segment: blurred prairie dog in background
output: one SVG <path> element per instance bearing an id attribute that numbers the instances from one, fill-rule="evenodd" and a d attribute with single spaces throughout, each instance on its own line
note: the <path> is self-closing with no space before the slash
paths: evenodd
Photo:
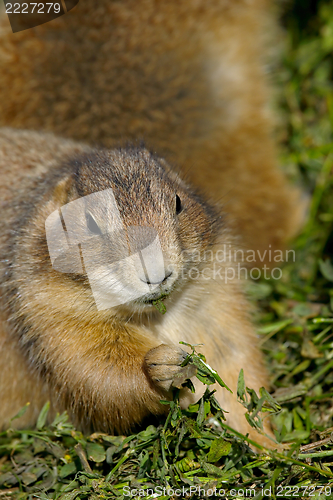
<path id="1" fill-rule="evenodd" d="M 237 401 L 237 380 L 240 369 L 244 368 L 246 383 L 256 390 L 268 383 L 262 355 L 257 347 L 255 331 L 249 320 L 248 306 L 241 290 L 241 282 L 235 278 L 227 284 L 217 276 L 213 277 L 214 266 L 218 264 L 223 274 L 233 262 L 197 261 L 197 252 L 217 252 L 226 244 L 233 245 L 233 236 L 216 207 L 203 201 L 166 163 L 143 148 L 128 147 L 120 150 L 94 150 L 87 146 L 47 134 L 5 128 L 0 131 L 1 212 L 0 229 L 0 374 L 0 427 L 6 425 L 14 414 L 29 400 L 30 408 L 15 425 L 34 425 L 40 410 L 47 400 L 51 401 L 52 412 L 67 410 L 72 421 L 85 431 L 128 432 L 146 416 L 167 411 L 159 401 L 170 397 L 171 383 L 180 372 L 184 354 L 179 345 L 180 340 L 193 344 L 204 344 L 201 350 L 233 392 L 217 387 L 217 397 L 222 407 L 230 413 L 230 425 L 262 442 L 267 441 L 251 429 L 244 416 L 244 409 Z M 106 195 L 101 205 L 85 203 L 82 221 L 75 213 L 73 219 L 64 219 L 68 231 L 68 223 L 81 224 L 94 241 L 84 259 L 86 267 L 91 256 L 94 263 L 93 276 L 103 299 L 119 297 L 124 301 L 115 307 L 97 309 L 92 292 L 90 276 L 65 255 L 62 269 L 53 269 L 48 249 L 45 222 L 51 214 L 73 201 L 87 199 L 95 193 Z M 148 290 L 141 288 L 148 283 L 146 276 L 124 266 L 119 258 L 117 289 L 107 257 L 119 251 L 112 231 L 114 225 L 108 189 L 112 189 L 124 227 L 118 238 L 127 247 L 131 227 L 153 228 L 158 235 L 164 259 L 163 275 L 151 282 Z M 199 393 L 184 392 L 182 404 L 196 401 L 204 388 L 199 384 Z M 154 308 L 153 301 L 163 296 L 167 312 L 163 315 Z M 156 262 L 152 259 L 145 264 L 154 267 Z M 193 280 L 190 272 L 197 271 Z M 133 291 L 139 294 L 132 300 Z"/>
<path id="2" fill-rule="evenodd" d="M 143 139 L 148 148 L 178 167 L 186 177 L 210 199 L 221 201 L 242 247 L 264 252 L 269 248 L 280 248 L 298 231 L 304 215 L 304 207 L 297 190 L 290 187 L 276 164 L 276 154 L 268 105 L 268 94 L 264 69 L 266 36 L 271 29 L 270 0 L 169 0 L 163 3 L 152 0 L 81 0 L 73 10 L 58 19 L 35 28 L 12 34 L 6 14 L 2 14 L 0 36 L 0 126 L 47 131 L 94 145 L 113 147 L 130 140 Z"/>

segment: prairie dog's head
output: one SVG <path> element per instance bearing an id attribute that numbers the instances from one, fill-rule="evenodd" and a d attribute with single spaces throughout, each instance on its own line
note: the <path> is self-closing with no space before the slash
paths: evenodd
<path id="1" fill-rule="evenodd" d="M 98 309 L 101 310 L 124 304 L 141 311 L 150 307 L 154 301 L 167 297 L 174 289 L 182 287 L 188 280 L 188 271 L 193 263 L 193 257 L 203 251 L 215 242 L 217 230 L 216 213 L 212 208 L 204 203 L 171 169 L 164 160 L 156 157 L 143 148 L 130 147 L 125 149 L 96 151 L 75 158 L 62 172 L 53 191 L 53 201 L 57 201 L 59 208 L 49 215 L 45 225 L 49 251 L 54 270 L 70 276 L 79 282 L 87 278 Z"/>

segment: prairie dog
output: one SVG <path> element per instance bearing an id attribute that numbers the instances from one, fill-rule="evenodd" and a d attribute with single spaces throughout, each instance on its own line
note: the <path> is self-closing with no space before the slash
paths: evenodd
<path id="1" fill-rule="evenodd" d="M 65 137 L 110 148 L 125 140 L 144 139 L 149 148 L 168 161 L 179 165 L 193 184 L 200 187 L 212 200 L 222 200 L 231 223 L 242 239 L 242 246 L 264 253 L 268 247 L 279 248 L 297 232 L 303 218 L 304 207 L 297 190 L 291 188 L 276 164 L 276 154 L 268 103 L 265 51 L 268 35 L 275 28 L 270 15 L 270 2 L 265 0 L 169 0 L 165 2 L 145 0 L 85 0 L 61 18 L 35 28 L 12 34 L 6 14 L 0 19 L 0 125 L 52 132 Z"/>
<path id="2" fill-rule="evenodd" d="M 256 345 L 256 336 L 248 317 L 248 307 L 239 282 L 235 279 L 226 286 L 221 279 L 207 278 L 207 270 L 212 270 L 213 263 L 209 259 L 200 263 L 193 255 L 209 250 L 216 252 L 226 243 L 233 243 L 233 237 L 216 207 L 205 202 L 175 174 L 166 161 L 152 154 L 145 148 L 128 147 L 123 149 L 101 150 L 50 135 L 4 128 L 0 131 L 1 213 L 0 229 L 1 297 L 0 352 L 0 427 L 29 399 L 32 404 L 19 425 L 34 425 L 39 410 L 47 399 L 51 400 L 53 411 L 67 410 L 72 421 L 84 430 L 127 432 L 147 415 L 163 413 L 166 409 L 158 401 L 170 396 L 170 385 L 184 357 L 178 341 L 204 345 L 202 349 L 208 360 L 234 392 L 218 389 L 217 396 L 223 408 L 230 412 L 232 425 L 242 432 L 252 432 L 243 414 L 243 408 L 236 400 L 236 387 L 239 370 L 244 367 L 247 384 L 256 390 L 267 383 L 261 354 Z M 121 268 L 121 281 L 129 289 L 140 292 L 136 300 L 124 289 L 115 292 L 130 300 L 114 307 L 97 309 L 86 274 L 78 269 L 59 272 L 52 267 L 47 244 L 45 222 L 52 213 L 74 201 L 112 188 L 123 224 L 125 247 L 130 227 L 151 227 L 158 234 L 163 256 L 168 265 L 165 275 L 158 278 L 149 292 L 142 292 L 144 277 Z M 108 199 L 105 203 L 97 208 L 87 205 L 84 224 L 91 235 L 99 236 L 91 250 L 98 257 L 113 248 L 113 240 L 108 235 L 113 217 L 108 208 Z M 105 297 L 113 285 L 111 274 L 97 271 L 94 275 Z M 153 307 L 152 300 L 163 296 L 167 312 L 163 315 Z M 194 267 L 200 272 L 192 279 L 189 271 Z M 233 263 L 219 263 L 223 270 Z M 184 394 L 185 403 L 191 401 L 190 394 Z"/>

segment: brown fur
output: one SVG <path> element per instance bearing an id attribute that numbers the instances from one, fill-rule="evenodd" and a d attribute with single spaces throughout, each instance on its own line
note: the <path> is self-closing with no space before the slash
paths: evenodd
<path id="1" fill-rule="evenodd" d="M 214 200 L 221 199 L 233 225 L 246 247 L 263 252 L 271 244 L 273 248 L 280 248 L 298 230 L 304 211 L 297 191 L 290 188 L 276 164 L 276 154 L 267 104 L 268 96 L 264 71 L 264 47 L 267 43 L 263 33 L 271 31 L 268 0 L 170 0 L 163 2 L 152 0 L 82 0 L 75 9 L 58 20 L 12 35 L 6 15 L 2 16 L 0 42 L 0 125 L 54 132 L 63 136 L 113 148 L 121 140 L 144 139 L 149 147 L 168 160 L 179 165 L 191 181 Z"/>
<path id="2" fill-rule="evenodd" d="M 179 372 L 183 356 L 178 344 L 180 339 L 193 344 L 203 343 L 202 352 L 235 394 L 218 387 L 217 396 L 223 408 L 231 412 L 231 424 L 244 433 L 250 430 L 235 395 L 238 373 L 243 366 L 247 384 L 256 389 L 267 383 L 262 357 L 256 345 L 256 336 L 249 320 L 248 307 L 239 282 L 234 280 L 226 286 L 218 279 L 189 279 L 187 263 L 182 260 L 181 250 L 218 250 L 224 243 L 233 244 L 233 238 L 216 208 L 203 202 L 187 185 L 176 176 L 165 161 L 150 154 L 146 149 L 129 147 L 122 150 L 93 150 L 86 146 L 46 134 L 4 129 L 0 133 L 0 169 L 3 181 L 1 188 L 0 255 L 2 321 L 0 325 L 0 426 L 5 425 L 15 412 L 30 399 L 30 409 L 18 424 L 33 425 L 39 410 L 45 401 L 51 400 L 53 412 L 67 409 L 72 420 L 84 430 L 91 430 L 127 432 L 146 415 L 162 413 L 165 409 L 159 401 L 169 396 L 170 383 Z M 49 214 L 69 201 L 111 187 L 114 192 L 125 226 L 149 225 L 157 230 L 164 254 L 177 272 L 185 272 L 175 281 L 165 302 L 167 313 L 163 316 L 151 305 L 140 301 L 97 312 L 85 275 L 57 273 L 51 266 L 46 244 L 44 221 Z M 183 208 L 179 215 L 175 214 L 175 192 L 180 196 Z M 183 398 L 184 405 L 191 400 L 191 394 L 184 392 Z M 106 220 L 97 211 L 98 224 L 107 224 Z M 212 263 L 195 263 L 200 269 Z"/>

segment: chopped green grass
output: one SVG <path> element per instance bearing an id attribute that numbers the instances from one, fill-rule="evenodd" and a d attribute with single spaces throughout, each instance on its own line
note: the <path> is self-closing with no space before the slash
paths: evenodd
<path id="1" fill-rule="evenodd" d="M 269 362 L 274 400 L 263 390 L 258 395 L 246 386 L 241 372 L 238 385 L 238 399 L 247 409 L 248 422 L 262 432 L 262 414 L 271 414 L 277 442 L 290 444 L 286 451 L 270 451 L 258 446 L 261 451 L 259 455 L 252 450 L 255 443 L 226 425 L 223 413 L 215 399 L 210 385 L 200 403 L 184 411 L 179 408 L 177 388 L 167 417 L 129 437 L 95 434 L 85 437 L 68 423 L 66 415 L 58 416 L 50 426 L 45 425 L 48 407 L 43 408 L 36 429 L 20 431 L 10 429 L 0 434 L 0 499 L 92 499 L 159 498 L 165 500 L 179 498 L 204 498 L 204 488 L 207 498 L 307 498 L 324 499 L 333 498 L 333 186 L 333 7 L 330 2 L 293 1 L 286 9 L 283 19 L 286 29 L 284 57 L 277 72 L 280 122 L 279 132 L 282 154 L 281 162 L 290 176 L 294 178 L 311 197 L 308 222 L 295 244 L 295 260 L 286 263 L 281 280 L 262 280 L 249 283 L 248 294 L 258 306 L 255 318 L 261 345 Z M 221 380 L 194 352 L 190 361 L 201 378 L 208 383 Z"/>

